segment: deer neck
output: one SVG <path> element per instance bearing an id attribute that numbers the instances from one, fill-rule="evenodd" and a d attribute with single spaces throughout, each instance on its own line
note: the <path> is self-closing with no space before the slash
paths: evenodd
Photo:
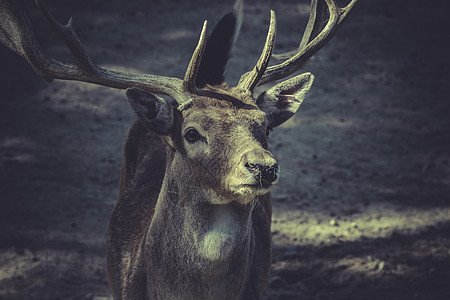
<path id="1" fill-rule="evenodd" d="M 234 201 L 223 204 L 215 204 L 218 197 L 212 190 L 201 188 L 195 183 L 185 177 L 180 180 L 180 176 L 170 170 L 170 164 L 167 169 L 152 222 L 147 235 L 146 250 L 149 254 L 149 272 L 160 273 L 157 277 L 162 279 L 159 283 L 151 283 L 154 289 L 172 293 L 176 299 L 177 291 L 186 294 L 187 290 L 191 292 L 194 298 L 201 299 L 205 291 L 221 296 L 212 298 L 219 299 L 226 299 L 237 298 L 245 282 L 249 272 L 248 268 L 250 258 L 253 252 L 254 241 L 251 216 L 254 204 L 240 204 Z M 212 295 L 204 295 L 205 300 Z M 202 290 L 194 290 L 201 286 Z"/>
<path id="2" fill-rule="evenodd" d="M 212 190 L 200 187 L 194 182 L 190 182 L 184 178 L 180 180 L 176 177 L 166 174 L 155 210 L 155 214 L 150 229 L 150 231 L 163 226 L 173 227 L 165 229 L 168 235 L 173 234 L 172 238 L 181 239 L 196 251 L 192 253 L 212 262 L 219 262 L 225 259 L 240 247 L 244 246 L 248 243 L 251 236 L 251 213 L 254 206 L 253 202 L 245 205 L 233 201 L 223 204 L 214 204 L 226 202 Z M 169 219 L 173 222 L 158 222 Z"/>

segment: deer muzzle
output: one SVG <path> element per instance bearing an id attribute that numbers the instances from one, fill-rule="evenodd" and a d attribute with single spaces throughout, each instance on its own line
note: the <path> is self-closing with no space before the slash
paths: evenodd
<path id="1" fill-rule="evenodd" d="M 257 190 L 260 189 L 267 190 L 278 182 L 279 174 L 279 167 L 277 162 L 273 155 L 269 151 L 262 149 L 256 149 L 245 152 L 242 158 L 240 165 L 241 171 L 245 179 L 244 184 Z"/>

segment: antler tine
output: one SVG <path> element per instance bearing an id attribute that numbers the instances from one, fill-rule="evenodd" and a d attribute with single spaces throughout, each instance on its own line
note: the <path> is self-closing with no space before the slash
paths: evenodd
<path id="1" fill-rule="evenodd" d="M 182 90 L 182 81 L 177 78 L 145 74 L 118 72 L 99 67 L 92 62 L 85 50 L 79 38 L 73 30 L 73 19 L 70 18 L 68 24 L 64 26 L 55 19 L 42 0 L 35 0 L 44 18 L 63 41 L 72 54 L 76 62 L 76 65 L 64 64 L 75 72 L 69 73 L 65 70 L 59 70 L 54 74 L 54 78 L 61 79 L 74 80 L 87 82 L 109 87 L 124 89 L 131 87 L 138 87 L 152 93 L 169 95 L 179 102 L 185 99 L 184 93 Z"/>
<path id="2" fill-rule="evenodd" d="M 40 0 L 35 0 L 36 3 L 42 15 L 47 22 L 50 26 L 55 32 L 63 41 L 72 54 L 77 64 L 84 72 L 91 73 L 95 72 L 96 67 L 91 61 L 89 57 L 85 51 L 80 40 L 73 30 L 73 19 L 71 16 L 66 26 L 57 21 L 54 17 L 50 12 L 44 2 Z"/>
<path id="3" fill-rule="evenodd" d="M 292 51 L 272 56 L 277 59 L 286 59 L 284 62 L 267 68 L 257 85 L 261 85 L 273 81 L 284 78 L 303 68 L 307 61 L 332 38 L 351 10 L 358 0 L 352 0 L 345 8 L 339 8 L 333 0 L 312 0 L 311 5 L 311 11 L 307 27 L 300 44 L 298 48 Z M 326 16 L 325 10 L 325 3 L 328 9 L 329 18 L 322 30 L 322 24 L 325 20 Z"/>
<path id="4" fill-rule="evenodd" d="M 23 3 L 20 1 L 0 1 L 0 41 L 16 53 L 25 59 L 35 71 L 38 75 L 49 81 L 53 80 L 55 78 L 51 74 L 63 69 L 67 69 L 67 72 L 73 72 L 73 68 L 70 66 L 60 62 L 51 59 L 42 52 L 33 32 L 28 15 Z"/>
<path id="5" fill-rule="evenodd" d="M 202 29 L 198 43 L 194 51 L 186 71 L 182 85 L 178 78 L 170 78 L 162 76 L 149 75 L 145 75 L 141 84 L 134 85 L 150 92 L 166 94 L 174 98 L 181 107 L 186 106 L 190 98 L 189 93 L 193 94 L 197 93 L 196 78 L 203 54 L 206 47 L 207 33 L 207 21 L 205 21 Z M 119 75 L 120 73 L 111 71 L 98 67 L 92 63 L 89 57 L 85 51 L 78 37 L 73 30 L 72 25 L 72 17 L 66 26 L 59 23 L 51 14 L 41 0 L 35 0 L 41 10 L 44 17 L 64 42 L 73 55 L 76 61 L 78 66 L 84 74 L 92 75 L 93 78 L 98 77 L 106 80 L 111 77 L 110 75 Z M 114 87 L 120 87 L 113 81 Z M 106 82 L 96 82 L 95 83 L 103 84 Z M 112 76 L 115 79 L 119 76 Z M 155 80 L 155 84 L 151 83 Z M 133 74 L 125 74 L 128 75 L 135 75 Z"/>
<path id="6" fill-rule="evenodd" d="M 252 91 L 257 85 L 266 70 L 270 60 L 271 55 L 272 55 L 275 42 L 276 30 L 276 16 L 274 11 L 272 9 L 270 23 L 268 32 L 264 47 L 261 55 L 252 71 L 246 73 L 241 77 L 237 86 L 240 89 L 244 91 Z"/>
<path id="7" fill-rule="evenodd" d="M 324 15 L 326 12 L 326 3 L 321 1 L 316 0 L 312 0 L 310 7 L 310 13 L 307 25 L 300 43 L 298 48 L 292 50 L 284 53 L 277 54 L 273 54 L 272 57 L 277 60 L 285 60 L 290 58 L 306 47 L 307 44 L 316 36 L 320 33 L 324 26 L 323 21 L 326 17 Z"/>
<path id="8" fill-rule="evenodd" d="M 22 1 L 0 1 L 0 41 L 25 59 L 39 75 L 50 81 L 54 79 L 81 81 L 119 89 L 125 89 L 131 87 L 137 87 L 151 93 L 168 95 L 180 103 L 186 99 L 186 90 L 181 79 L 149 74 L 129 73 L 110 70 L 95 65 L 90 59 L 77 36 L 72 28 L 72 18 L 67 25 L 63 25 L 56 20 L 41 0 L 35 0 L 43 16 L 57 34 L 64 42 L 72 54 L 75 60 L 75 64 L 64 63 L 48 56 L 41 48 L 32 29 L 28 15 Z"/>

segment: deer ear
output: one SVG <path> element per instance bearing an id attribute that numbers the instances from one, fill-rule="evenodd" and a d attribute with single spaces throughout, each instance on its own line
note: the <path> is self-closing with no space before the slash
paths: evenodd
<path id="1" fill-rule="evenodd" d="M 205 50 L 202 57 L 196 79 L 196 86 L 199 88 L 204 88 L 207 84 L 212 85 L 222 84 L 224 81 L 224 75 L 227 63 L 229 59 L 231 50 L 234 43 L 238 39 L 243 17 L 243 4 L 242 0 L 237 0 L 233 11 L 225 15 L 217 22 L 208 38 Z"/>
<path id="2" fill-rule="evenodd" d="M 291 78 L 276 85 L 266 91 L 259 96 L 256 102 L 259 108 L 267 114 L 270 127 L 274 128 L 285 122 L 294 115 L 303 101 L 307 93 L 311 87 L 314 79 L 314 76 L 310 73 L 305 73 L 292 78 Z"/>
<path id="3" fill-rule="evenodd" d="M 162 98 L 137 88 L 129 88 L 126 92 L 129 104 L 140 121 L 151 131 L 159 135 L 165 136 L 169 135 L 174 122 L 173 107 Z"/>

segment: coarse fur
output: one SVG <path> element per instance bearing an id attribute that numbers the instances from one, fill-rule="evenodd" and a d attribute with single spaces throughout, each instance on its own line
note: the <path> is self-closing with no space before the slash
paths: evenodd
<path id="1" fill-rule="evenodd" d="M 124 161 L 122 169 L 119 200 L 111 216 L 108 237 L 107 256 L 109 281 L 113 291 L 114 299 L 261 299 L 269 275 L 271 260 L 271 202 L 269 190 L 277 181 L 277 175 L 268 183 L 258 182 L 248 166 L 249 162 L 258 165 L 275 166 L 276 161 L 268 149 L 267 134 L 270 123 L 281 124 L 291 115 L 279 113 L 283 109 L 288 110 L 292 108 L 289 104 L 275 109 L 273 117 L 260 98 L 260 107 L 266 107 L 266 112 L 256 105 L 251 95 L 222 84 L 215 86 L 206 86 L 201 95 L 196 95 L 190 107 L 182 111 L 171 109 L 168 103 L 158 111 L 173 115 L 169 118 L 153 111 L 163 99 L 136 89 L 127 92 L 130 101 L 147 107 L 136 112 L 139 118 L 130 130 L 125 146 Z M 187 132 L 193 128 L 198 132 L 198 139 L 194 142 L 187 140 Z M 155 128 L 171 128 L 166 134 L 160 134 L 164 131 Z"/>
<path id="2" fill-rule="evenodd" d="M 131 128 L 125 145 L 118 201 L 111 216 L 107 241 L 107 260 L 108 278 L 115 300 L 144 299 L 227 299 L 262 299 L 265 286 L 268 282 L 271 263 L 271 203 L 270 190 L 278 181 L 278 164 L 268 148 L 268 132 L 290 118 L 297 110 L 313 81 L 313 76 L 307 73 L 294 77 L 267 90 L 256 99 L 251 91 L 228 87 L 223 81 L 223 71 L 229 55 L 229 50 L 210 53 L 206 60 L 224 64 L 216 67 L 219 71 L 207 71 L 208 67 L 200 68 L 206 72 L 200 78 L 201 89 L 190 95 L 189 104 L 176 108 L 164 99 L 135 88 L 127 89 L 128 100 L 138 119 Z M 235 37 L 231 30 L 224 30 L 224 26 L 241 21 L 227 13 L 224 21 L 218 21 L 219 31 L 213 30 L 210 50 L 222 45 L 231 45 Z M 217 42 L 217 32 L 228 32 L 226 41 Z"/>
<path id="3" fill-rule="evenodd" d="M 183 113 L 183 124 L 179 121 L 174 132 L 182 132 L 182 127 L 195 125 L 219 134 L 217 138 L 208 137 L 211 150 L 209 159 L 199 150 L 191 151 L 191 159 L 182 163 L 189 150 L 179 136 L 173 137 L 175 148 L 166 144 L 161 137 L 149 131 L 139 119 L 132 127 L 126 143 L 120 188 L 120 198 L 110 219 L 110 231 L 108 235 L 108 273 L 111 287 L 121 287 L 113 291 L 115 299 L 260 299 L 268 278 L 271 260 L 270 233 L 271 207 L 270 194 L 250 195 L 245 191 L 239 196 L 226 188 L 227 183 L 220 181 L 227 176 L 220 175 L 234 164 L 229 158 L 244 150 L 267 144 L 265 137 L 261 143 L 251 137 L 250 125 L 251 112 L 257 115 L 255 123 L 264 119 L 264 114 L 254 106 L 253 111 L 246 108 L 240 111 L 227 102 L 217 100 L 205 98 Z M 246 131 L 248 135 L 236 138 L 235 134 L 240 131 Z M 198 123 L 199 115 L 208 116 Z M 234 185 L 233 176 L 228 181 L 230 186 Z M 225 153 L 218 150 L 229 148 Z M 225 119 L 229 122 L 216 122 Z M 226 143 L 234 146 L 224 147 Z"/>

